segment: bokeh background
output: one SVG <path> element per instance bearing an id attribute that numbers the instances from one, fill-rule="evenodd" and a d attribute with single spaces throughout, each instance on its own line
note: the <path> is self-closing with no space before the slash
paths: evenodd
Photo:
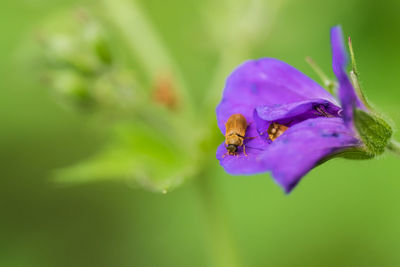
<path id="1" fill-rule="evenodd" d="M 108 138 L 106 131 L 90 114 L 74 112 L 59 105 L 29 66 L 28 45 L 35 29 L 57 14 L 77 7 L 98 8 L 100 1 L 53 0 L 4 0 L 0 12 L 0 214 L 0 266 L 18 267 L 69 266 L 248 266 L 400 266 L 400 160 L 389 154 L 370 161 L 332 160 L 312 171 L 290 195 L 285 195 L 267 174 L 245 177 L 232 177 L 225 173 L 212 154 L 208 180 L 210 191 L 201 190 L 201 177 L 187 181 L 182 186 L 167 194 L 153 193 L 133 186 L 125 181 L 109 180 L 78 184 L 54 183 L 53 171 L 72 164 L 90 156 L 101 148 Z M 371 101 L 396 124 L 400 126 L 400 15 L 400 2 L 396 0 L 370 1 L 352 0 L 261 1 L 271 12 L 261 13 L 255 22 L 262 29 L 257 32 L 259 40 L 248 53 L 249 58 L 274 57 L 284 60 L 313 78 L 318 79 L 303 59 L 310 55 L 331 75 L 330 64 L 329 27 L 341 23 L 346 34 L 352 35 L 363 88 Z M 137 0 L 183 72 L 193 94 L 202 97 L 218 66 L 220 55 L 211 43 L 210 31 L 222 25 L 235 36 L 235 29 L 222 23 L 226 14 L 241 17 L 240 8 L 230 13 L 238 1 L 184 0 Z M 224 251 L 224 244 L 215 244 L 213 231 L 226 231 L 231 251 Z M 226 69 L 231 70 L 243 60 L 239 57 L 227 62 Z M 246 44 L 246 36 L 237 36 L 237 40 Z M 210 228 L 211 221 L 217 221 L 218 228 Z M 214 81 L 222 88 L 224 79 Z M 217 142 L 224 141 L 221 134 Z"/>

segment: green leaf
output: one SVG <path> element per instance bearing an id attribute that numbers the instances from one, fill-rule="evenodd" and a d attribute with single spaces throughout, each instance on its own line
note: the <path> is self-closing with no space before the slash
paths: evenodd
<path id="1" fill-rule="evenodd" d="M 178 186 L 186 179 L 194 175 L 196 171 L 195 166 L 198 165 L 194 156 L 197 153 L 190 153 L 185 146 L 176 143 L 175 139 L 169 139 L 163 134 L 155 131 L 151 128 L 142 123 L 137 122 L 135 126 L 123 126 L 118 128 L 113 142 L 101 152 L 95 156 L 75 166 L 61 170 L 56 173 L 56 177 L 57 181 L 68 182 L 84 182 L 111 179 L 124 180 L 143 187 L 149 190 L 159 192 L 166 192 Z"/>
<path id="2" fill-rule="evenodd" d="M 357 130 L 364 144 L 365 144 L 366 152 L 374 156 L 382 154 L 389 142 L 392 135 L 392 129 L 388 123 L 378 116 L 364 111 L 359 109 L 355 109 L 354 114 L 354 123 Z"/>

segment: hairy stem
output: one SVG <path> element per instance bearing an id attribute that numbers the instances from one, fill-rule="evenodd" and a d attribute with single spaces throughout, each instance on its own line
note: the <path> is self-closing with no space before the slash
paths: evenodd
<path id="1" fill-rule="evenodd" d="M 199 197 L 201 201 L 206 219 L 206 227 L 208 242 L 208 247 L 210 248 L 212 256 L 212 266 L 217 267 L 238 267 L 242 265 L 239 262 L 238 252 L 234 243 L 234 239 L 231 235 L 231 231 L 228 224 L 227 215 L 218 192 L 217 191 L 214 183 L 212 177 L 205 175 L 201 177 L 198 177 L 197 181 Z"/>
<path id="2" fill-rule="evenodd" d="M 396 141 L 392 140 L 391 140 L 387 146 L 388 147 L 386 148 L 395 154 L 399 156 L 400 156 L 400 143 Z"/>

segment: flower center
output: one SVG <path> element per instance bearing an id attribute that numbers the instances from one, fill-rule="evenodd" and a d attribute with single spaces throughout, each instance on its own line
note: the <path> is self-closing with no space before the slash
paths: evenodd
<path id="1" fill-rule="evenodd" d="M 315 111 L 317 111 L 317 115 L 325 117 L 335 117 L 335 116 L 331 114 L 327 111 L 325 106 L 323 105 L 318 105 L 314 107 Z"/>
<path id="2" fill-rule="evenodd" d="M 324 100 L 318 100 L 314 100 L 292 103 L 281 105 L 263 106 L 257 107 L 254 116 L 258 133 L 261 135 L 268 134 L 267 138 L 265 140 L 269 142 L 274 141 L 282 135 L 291 127 L 300 123 L 306 120 L 320 118 L 331 118 L 340 117 L 340 108 L 329 102 Z"/>
<path id="3" fill-rule="evenodd" d="M 289 126 L 284 125 L 276 122 L 272 122 L 269 127 L 267 131 L 270 141 L 274 141 L 279 137 L 288 129 L 290 128 L 288 127 L 295 124 L 299 122 L 293 122 L 293 120 L 289 122 Z M 330 118 L 335 116 L 329 113 L 324 105 L 317 105 L 313 107 L 316 112 L 315 115 Z"/>

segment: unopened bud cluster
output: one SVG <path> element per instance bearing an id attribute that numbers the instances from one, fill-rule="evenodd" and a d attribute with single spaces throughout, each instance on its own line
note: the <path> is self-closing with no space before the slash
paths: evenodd
<path id="1" fill-rule="evenodd" d="M 97 21 L 89 16 L 84 10 L 80 10 L 72 16 L 68 16 L 67 21 L 64 26 L 59 20 L 54 29 L 41 31 L 39 42 L 44 61 L 43 81 L 52 89 L 58 99 L 64 104 L 82 109 L 91 109 L 99 107 L 122 107 L 131 105 L 137 98 L 137 85 L 131 70 L 119 66 L 115 62 L 115 57 L 111 48 L 110 43 L 105 32 Z"/>

